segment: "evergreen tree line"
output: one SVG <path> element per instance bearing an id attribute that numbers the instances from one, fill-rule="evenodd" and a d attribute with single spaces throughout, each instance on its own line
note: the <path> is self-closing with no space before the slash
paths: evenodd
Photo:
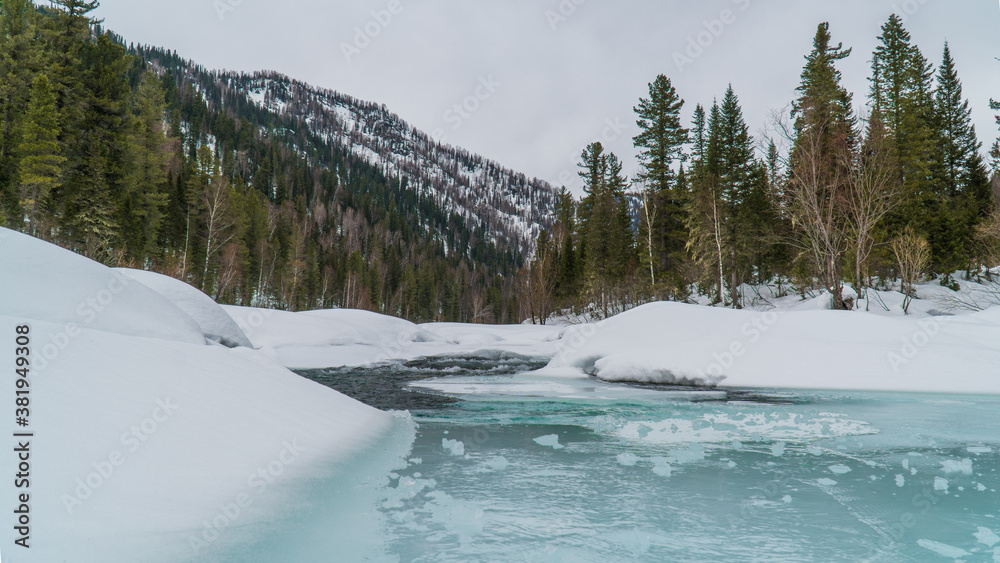
<path id="1" fill-rule="evenodd" d="M 0 15 L 0 224 L 60 245 L 104 263 L 158 271 L 189 282 L 223 303 L 301 309 L 340 307 L 364 308 L 420 321 L 519 322 L 515 275 L 522 262 L 520 249 L 499 247 L 490 241 L 484 225 L 471 224 L 410 184 L 406 176 L 391 176 L 329 140 L 311 138 L 300 122 L 253 105 L 240 92 L 208 89 L 179 71 L 189 64 L 168 51 L 125 45 L 90 16 L 98 1 L 57 0 L 50 6 L 36 6 L 29 0 L 1 0 Z"/>
<path id="2" fill-rule="evenodd" d="M 563 189 L 553 228 L 540 236 L 533 260 L 522 270 L 520 282 L 529 298 L 523 305 L 523 315 L 542 322 L 555 310 L 573 309 L 602 317 L 651 300 L 694 300 L 701 296 L 716 304 L 738 308 L 751 305 L 761 284 L 777 284 L 778 292 L 829 290 L 836 308 L 850 308 L 854 303 L 842 296 L 848 282 L 864 297 L 867 289 L 903 280 L 900 289 L 910 297 L 917 277 L 925 273 L 941 275 L 943 285 L 955 286 L 954 272 L 987 277 L 1000 262 L 1000 221 L 995 193 L 1000 165 L 1000 141 L 991 149 L 992 162 L 985 162 L 950 49 L 945 43 L 941 63 L 936 69 L 925 58 L 895 14 L 884 25 L 871 63 L 870 90 L 862 116 L 855 110 L 853 96 L 843 88 L 837 64 L 852 52 L 833 42 L 828 23 L 819 26 L 789 115 L 774 117 L 773 138 L 755 139 L 750 133 L 733 86 L 708 106 L 696 104 L 690 126 L 681 121 L 683 102 L 667 76 L 658 76 L 635 109 L 640 133 L 634 138 L 642 170 L 632 182 L 622 176 L 619 159 L 595 142 L 582 152 L 580 164 L 586 195 L 578 202 Z M 636 184 L 642 204 L 634 219 L 627 214 L 628 187 Z"/>

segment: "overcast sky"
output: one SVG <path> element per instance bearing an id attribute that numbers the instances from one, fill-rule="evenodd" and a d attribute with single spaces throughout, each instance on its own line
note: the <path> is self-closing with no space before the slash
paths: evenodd
<path id="1" fill-rule="evenodd" d="M 657 74 L 667 74 L 686 103 L 684 113 L 687 122 L 696 103 L 708 105 L 732 82 L 752 131 L 759 134 L 768 123 L 770 113 L 789 105 L 818 23 L 829 20 L 834 39 L 855 51 L 841 66 L 846 84 L 860 105 L 867 95 L 870 61 L 881 26 L 892 12 L 899 13 L 925 56 L 937 65 L 946 39 L 950 43 L 981 140 L 987 147 L 998 137 L 988 100 L 1000 97 L 1000 40 L 1000 8 L 995 0 L 870 0 L 824 1 L 758 0 L 642 1 L 574 0 L 353 0 L 349 1 L 287 0 L 103 0 L 97 16 L 128 41 L 166 47 L 209 68 L 244 71 L 275 70 L 300 80 L 385 105 L 413 125 L 514 169 L 561 185 L 576 174 L 575 162 L 585 144 L 599 139 L 626 161 L 626 171 L 637 171 L 631 139 L 637 133 L 633 108 Z"/>

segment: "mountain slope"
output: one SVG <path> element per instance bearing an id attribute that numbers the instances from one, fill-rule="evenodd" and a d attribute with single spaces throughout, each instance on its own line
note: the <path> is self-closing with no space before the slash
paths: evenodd
<path id="1" fill-rule="evenodd" d="M 505 168 L 493 161 L 459 148 L 441 144 L 388 110 L 385 106 L 360 100 L 334 91 L 314 87 L 275 72 L 258 72 L 251 74 L 206 70 L 171 53 L 157 49 L 142 48 L 134 51 L 153 66 L 173 72 L 180 84 L 192 84 L 211 107 L 225 108 L 237 115 L 253 113 L 272 127 L 263 126 L 262 133 L 290 142 L 302 155 L 312 155 L 315 165 L 328 166 L 333 163 L 324 156 L 332 149 L 341 150 L 377 168 L 384 176 L 427 196 L 449 214 L 455 214 L 473 229 L 481 229 L 485 236 L 500 249 L 509 249 L 523 256 L 530 253 L 541 229 L 550 227 L 557 194 L 548 183 Z M 436 232 L 437 237 L 447 237 L 447 232 Z"/>

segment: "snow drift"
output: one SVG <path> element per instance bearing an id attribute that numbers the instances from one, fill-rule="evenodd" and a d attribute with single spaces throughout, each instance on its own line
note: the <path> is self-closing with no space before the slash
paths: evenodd
<path id="1" fill-rule="evenodd" d="M 253 347 L 244 333 L 234 321 L 212 298 L 188 284 L 174 278 L 153 272 L 132 269 L 116 268 L 115 271 L 151 289 L 171 302 L 188 315 L 197 323 L 205 337 L 228 347 Z"/>
<path id="2" fill-rule="evenodd" d="M 220 560 L 227 550 L 252 542 L 302 491 L 303 482 L 325 477 L 357 459 L 397 459 L 407 454 L 415 429 L 407 419 L 373 409 L 292 373 L 256 350 L 208 345 L 198 324 L 171 302 L 145 286 L 103 266 L 29 237 L 0 229 L 0 337 L 0 358 L 13 359 L 15 326 L 31 326 L 30 425 L 19 430 L 31 432 L 31 548 L 16 560 L 85 562 Z M 4 506 L 17 497 L 13 478 L 0 485 Z M 14 381 L 0 389 L 1 403 L 14 406 Z M 377 513 L 372 506 L 340 507 L 357 514 Z M 382 467 L 369 467 L 369 476 L 394 469 L 390 460 Z"/>
<path id="3" fill-rule="evenodd" d="M 152 290 L 102 265 L 54 245 L 47 244 L 23 234 L 0 228 L 4 235 L 0 243 L 0 315 L 75 326 L 127 335 L 138 336 L 195 344 L 204 344 L 205 340 L 200 328 L 194 320 L 169 301 Z"/>
<path id="4" fill-rule="evenodd" d="M 596 324 L 570 328 L 560 350 L 542 373 L 592 375 L 605 380 L 735 387 L 771 387 L 969 393 L 1000 393 L 1000 314 L 995 310 L 957 317 L 891 318 L 857 312 L 829 311 L 766 312 L 739 311 L 673 303 L 652 303 Z"/>

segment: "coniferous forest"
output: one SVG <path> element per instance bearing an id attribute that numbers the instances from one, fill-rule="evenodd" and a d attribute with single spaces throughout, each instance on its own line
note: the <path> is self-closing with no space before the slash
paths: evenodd
<path id="1" fill-rule="evenodd" d="M 526 270 L 531 319 L 545 319 L 554 311 L 571 308 L 602 318 L 650 300 L 696 300 L 734 308 L 749 307 L 759 286 L 777 286 L 779 292 L 830 291 L 835 309 L 861 306 L 843 286 L 850 284 L 863 298 L 866 288 L 895 289 L 911 294 L 920 276 L 937 275 L 942 285 L 954 287 L 956 276 L 992 279 L 1000 259 L 1000 213 L 997 206 L 1000 144 L 993 144 L 986 163 L 948 44 L 944 44 L 939 65 L 932 64 L 911 38 L 898 16 L 892 16 L 884 25 L 873 55 L 867 97 L 859 100 L 842 86 L 837 64 L 854 53 L 835 40 L 827 23 L 819 25 L 791 110 L 765 125 L 771 137 L 754 139 L 743 116 L 737 92 L 731 86 L 708 104 L 696 104 L 690 124 L 682 119 L 683 101 L 667 76 L 658 76 L 635 108 L 640 133 L 633 139 L 641 160 L 638 213 L 630 217 L 630 180 L 622 176 L 620 160 L 598 143 L 588 146 L 579 159 L 586 195 L 578 203 L 564 190 L 561 194 L 553 230 L 542 233 L 534 259 Z M 1000 111 L 1000 103 L 991 100 L 990 107 Z"/>
<path id="2" fill-rule="evenodd" d="M 490 236 L 490 225 L 473 223 L 403 177 L 368 162 L 335 141 L 312 138 L 300 122 L 263 109 L 220 87 L 210 88 L 194 79 L 214 77 L 167 50 L 128 45 L 92 18 L 96 0 L 61 0 L 39 7 L 29 0 L 3 0 L 0 6 L 0 220 L 6 226 L 55 243 L 109 265 L 153 270 L 187 281 L 222 303 L 293 309 L 344 307 L 368 309 L 420 321 L 517 322 L 514 280 L 526 250 L 520 242 Z M 456 159 L 471 160 L 467 153 L 457 153 Z"/>
<path id="3" fill-rule="evenodd" d="M 211 75 L 169 51 L 127 44 L 91 17 L 97 0 L 60 0 L 38 7 L 30 0 L 1 0 L 0 11 L 0 222 L 110 265 L 154 270 L 189 282 L 222 303 L 302 310 L 335 307 L 363 308 L 419 321 L 541 322 L 557 311 L 572 310 L 604 317 L 652 300 L 703 301 L 736 308 L 749 306 L 755 286 L 772 285 L 787 293 L 829 290 L 838 309 L 857 305 L 841 289 L 896 288 L 909 293 L 919 277 L 932 274 L 951 286 L 957 276 L 988 277 L 1000 261 L 1000 215 L 997 211 L 1000 146 L 994 143 L 987 162 L 948 45 L 932 63 L 894 15 L 885 24 L 871 59 L 870 90 L 859 95 L 845 91 L 837 63 L 854 53 L 837 42 L 827 23 L 819 26 L 791 107 L 766 125 L 769 138 L 754 138 L 732 86 L 713 100 L 687 107 L 668 77 L 657 76 L 635 108 L 641 173 L 629 179 L 619 158 L 597 142 L 585 148 L 578 163 L 587 194 L 581 199 L 520 178 L 532 206 L 545 212 L 532 218 L 527 243 L 495 217 L 478 223 L 410 179 L 421 177 L 367 161 L 342 140 L 313 135 L 303 121 L 264 109 L 226 86 L 208 87 L 194 75 Z M 456 151 L 455 160 L 496 171 L 493 165 Z M 477 216 L 502 205 L 481 195 Z M 445 150 L 425 140 L 428 152 Z M 452 178 L 466 178 L 455 163 Z"/>

